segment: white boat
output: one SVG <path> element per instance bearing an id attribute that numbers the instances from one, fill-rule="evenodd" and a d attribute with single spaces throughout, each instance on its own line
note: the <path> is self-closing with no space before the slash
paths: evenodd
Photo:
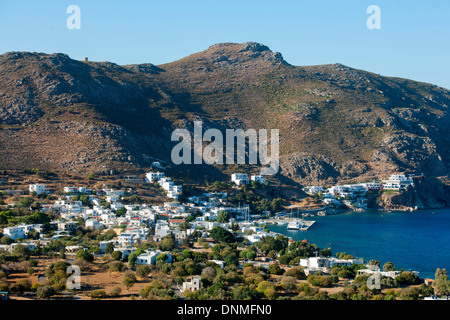
<path id="1" fill-rule="evenodd" d="M 287 230 L 307 230 L 308 226 L 303 223 L 299 220 L 293 220 L 288 223 Z"/>

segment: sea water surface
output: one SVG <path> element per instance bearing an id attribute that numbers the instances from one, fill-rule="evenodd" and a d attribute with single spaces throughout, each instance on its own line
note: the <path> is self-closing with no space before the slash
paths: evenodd
<path id="1" fill-rule="evenodd" d="M 371 211 L 363 212 L 351 212 L 325 216 L 306 217 L 305 220 L 316 220 L 315 224 L 306 231 L 298 231 L 286 230 L 286 225 L 268 225 L 269 230 L 283 234 L 297 240 L 305 239 L 321 248 L 330 247 L 333 255 L 339 252 L 346 252 L 356 257 L 364 258 L 367 262 L 372 259 L 381 261 L 381 266 L 388 261 L 393 262 L 396 268 L 418 271 L 421 278 L 434 278 L 436 268 L 446 268 L 450 274 L 450 209 L 439 209 L 408 212 Z"/>

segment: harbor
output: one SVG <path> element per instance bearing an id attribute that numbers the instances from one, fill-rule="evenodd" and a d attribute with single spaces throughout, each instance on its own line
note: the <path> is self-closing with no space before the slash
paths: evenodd
<path id="1" fill-rule="evenodd" d="M 323 247 L 331 247 L 332 253 L 345 252 L 359 258 L 363 258 L 368 261 L 374 259 L 384 263 L 388 261 L 393 262 L 396 267 L 420 271 L 421 278 L 433 278 L 437 267 L 450 269 L 450 252 L 448 248 L 450 237 L 448 230 L 450 226 L 450 210 L 444 207 L 443 209 L 425 210 L 417 211 L 413 214 L 401 211 L 371 211 L 358 213 L 352 212 L 313 218 L 316 222 L 314 228 L 310 228 L 307 233 L 287 230 L 286 225 L 271 224 L 267 226 L 269 231 L 285 235 L 296 241 L 302 240 L 306 238 L 308 242 Z"/>
<path id="2" fill-rule="evenodd" d="M 275 225 L 286 226 L 287 231 L 288 230 L 296 230 L 305 231 L 309 229 L 316 221 L 311 220 L 307 220 L 295 218 L 271 218 L 273 219 L 269 219 L 263 220 L 263 223 L 267 225 Z"/>

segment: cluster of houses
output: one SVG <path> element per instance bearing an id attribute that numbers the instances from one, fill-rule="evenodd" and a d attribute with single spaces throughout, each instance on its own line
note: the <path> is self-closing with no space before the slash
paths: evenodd
<path id="1" fill-rule="evenodd" d="M 342 266 L 350 267 L 353 264 L 363 264 L 365 260 L 359 259 L 340 259 L 333 257 L 325 257 L 317 256 L 315 257 L 311 257 L 303 259 L 300 259 L 300 266 L 302 266 L 306 275 L 313 274 L 318 272 L 327 273 L 331 273 L 331 269 L 335 266 L 341 267 Z"/>
<path id="2" fill-rule="evenodd" d="M 136 250 L 136 245 L 146 241 L 151 237 L 157 242 L 169 234 L 173 234 L 175 241 L 180 242 L 197 230 L 201 232 L 204 239 L 209 239 L 209 231 L 216 226 L 228 229 L 235 223 L 242 223 L 249 225 L 249 220 L 259 218 L 258 214 L 250 216 L 248 206 L 231 207 L 227 205 L 227 192 L 204 193 L 200 196 L 188 197 L 189 202 L 183 204 L 176 201 L 182 190 L 182 185 L 177 185 L 162 172 L 147 172 L 146 181 L 150 183 L 156 182 L 167 192 L 167 196 L 174 199 L 173 202 L 165 202 L 161 205 L 135 204 L 124 204 L 121 200 L 125 195 L 125 191 L 108 188 L 93 191 L 84 187 L 72 186 L 65 186 L 62 194 L 58 200 L 51 204 L 42 205 L 41 211 L 46 212 L 52 211 L 60 216 L 59 220 L 51 222 L 52 236 L 44 239 L 43 225 L 21 225 L 4 228 L 3 233 L 14 240 L 21 239 L 28 240 L 21 244 L 28 245 L 32 250 L 38 242 L 26 239 L 28 233 L 32 230 L 39 232 L 41 244 L 69 235 L 76 230 L 80 223 L 84 223 L 85 227 L 96 230 L 113 229 L 119 235 L 110 241 L 104 241 L 100 243 L 100 250 L 104 251 L 108 243 L 112 243 L 114 250 L 121 251 L 124 258 Z M 162 252 L 151 251 L 140 254 L 136 263 L 154 263 L 156 258 Z M 44 184 L 33 184 L 28 186 L 30 191 L 39 194 L 49 192 Z M 233 217 L 229 222 L 219 223 L 216 218 L 221 211 L 229 212 Z M 266 234 L 259 227 L 248 239 L 253 243 Z M 190 221 L 189 228 L 179 228 L 192 213 L 197 213 L 194 220 Z M 73 199 L 77 195 L 85 195 L 89 203 Z M 252 176 L 252 181 L 267 182 L 260 176 Z M 116 213 L 120 209 L 126 213 L 120 215 Z M 242 226 L 243 230 L 252 230 L 248 227 Z M 11 246 L 4 249 L 12 250 Z M 164 253 L 170 258 L 170 253 Z M 74 248 L 65 248 L 69 251 Z"/>
<path id="3" fill-rule="evenodd" d="M 357 200 L 357 203 L 364 207 L 365 203 L 363 198 L 368 191 L 377 190 L 393 190 L 398 191 L 407 189 L 410 187 L 414 187 L 414 183 L 411 177 L 407 177 L 406 175 L 398 174 L 394 174 L 387 180 L 367 182 L 355 184 L 335 185 L 328 188 L 324 188 L 321 186 L 308 186 L 302 189 L 308 194 L 313 195 L 320 194 L 324 203 L 329 204 L 340 205 L 342 201 L 348 201 Z"/>
<path id="4" fill-rule="evenodd" d="M 27 240 L 21 243 L 31 249 L 35 248 L 38 240 L 28 240 L 27 235 L 32 231 L 40 233 L 39 243 L 44 246 L 52 240 L 67 236 L 74 232 L 80 223 L 84 223 L 85 227 L 96 230 L 113 229 L 118 236 L 111 240 L 100 242 L 100 250 L 104 253 L 109 243 L 126 258 L 136 250 L 136 245 L 152 238 L 158 242 L 171 233 L 175 240 L 180 243 L 195 231 L 201 232 L 201 237 L 208 242 L 210 232 L 216 225 L 229 230 L 233 224 L 238 224 L 244 238 L 251 244 L 257 243 L 265 237 L 276 237 L 277 235 L 253 224 L 250 220 L 258 220 L 260 216 L 250 214 L 248 206 L 236 207 L 227 206 L 227 193 L 223 192 L 203 193 L 202 195 L 189 197 L 187 204 L 176 201 L 182 192 L 182 186 L 176 184 L 161 171 L 146 173 L 146 182 L 151 183 L 157 182 L 165 191 L 168 197 L 174 199 L 173 202 L 165 202 L 161 205 L 137 204 L 123 204 L 122 199 L 125 195 L 124 190 L 106 189 L 92 191 L 84 187 L 68 186 L 64 187 L 64 194 L 52 204 L 43 205 L 42 211 L 46 212 L 51 210 L 59 215 L 61 219 L 51 222 L 51 228 L 55 231 L 45 239 L 43 224 L 30 224 L 3 228 L 3 234 L 14 240 L 23 239 Z M 305 187 L 307 194 L 321 194 L 326 203 L 335 203 L 343 199 L 354 199 L 363 196 L 370 190 L 390 189 L 401 190 L 414 185 L 411 178 L 401 175 L 392 175 L 389 180 L 349 185 L 337 185 L 326 189 L 316 186 Z M 329 273 L 333 266 L 347 266 L 365 263 L 360 259 L 351 259 L 347 260 L 330 257 L 311 257 L 300 260 L 300 264 L 304 269 L 306 274 L 318 272 Z M 136 264 L 154 264 L 162 254 L 168 263 L 172 261 L 172 254 L 157 250 L 148 250 L 140 254 L 137 258 Z M 248 174 L 233 173 L 230 180 L 238 186 L 254 181 L 264 184 L 268 181 L 261 175 L 252 175 L 249 181 Z M 200 280 L 194 276 L 190 281 L 183 284 L 183 291 L 194 291 L 200 289 Z M 40 194 L 48 192 L 44 184 L 31 184 L 28 191 Z M 221 211 L 230 212 L 232 217 L 229 222 L 218 222 L 217 217 Z M 74 200 L 74 195 L 86 194 L 89 203 Z M 0 249 L 12 251 L 17 243 L 1 245 Z M 66 252 L 75 252 L 83 248 L 79 246 L 66 247 Z M 393 277 L 399 275 L 394 271 L 382 275 Z M 371 273 L 370 269 L 358 270 L 358 274 Z M 189 224 L 185 223 L 187 218 L 194 213 L 194 219 L 189 219 Z M 121 209 L 122 214 L 116 214 Z"/>
<path id="5" fill-rule="evenodd" d="M 170 177 L 165 177 L 165 176 L 164 172 L 148 172 L 146 175 L 146 181 L 149 182 L 156 182 L 164 189 L 166 193 L 168 198 L 178 199 L 179 196 L 182 192 L 182 185 L 177 185 L 172 181 Z"/>
<path id="6" fill-rule="evenodd" d="M 231 176 L 231 180 L 235 185 L 239 186 L 247 184 L 251 181 L 255 181 L 260 183 L 263 184 L 267 182 L 267 180 L 261 175 L 251 175 L 250 181 L 247 174 L 243 173 L 233 173 Z"/>
<path id="7" fill-rule="evenodd" d="M 341 259 L 334 257 L 325 257 L 318 256 L 300 259 L 300 266 L 302 266 L 306 275 L 312 274 L 320 272 L 324 274 L 330 274 L 333 267 L 340 267 L 344 266 L 349 267 L 354 264 L 365 264 L 365 261 L 362 259 Z M 371 275 L 379 271 L 380 276 L 387 277 L 394 279 L 401 275 L 402 271 L 398 270 L 386 271 L 375 270 L 375 268 L 368 268 L 364 269 L 357 270 L 357 276 L 362 275 Z M 416 271 L 411 271 L 418 276 L 419 272 Z M 365 266 L 369 267 L 368 265 Z"/>

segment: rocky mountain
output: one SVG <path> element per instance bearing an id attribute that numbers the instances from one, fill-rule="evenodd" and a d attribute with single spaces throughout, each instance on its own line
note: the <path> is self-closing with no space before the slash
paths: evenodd
<path id="1" fill-rule="evenodd" d="M 175 143 L 169 140 L 174 128 L 192 128 L 193 120 L 202 120 L 205 128 L 280 129 L 281 168 L 277 178 L 302 184 L 331 183 L 383 178 L 394 172 L 407 172 L 428 176 L 447 176 L 450 168 L 450 91 L 434 85 L 398 78 L 387 77 L 337 64 L 313 66 L 294 66 L 285 61 L 282 55 L 261 44 L 250 42 L 245 44 L 222 43 L 174 62 L 157 66 L 151 64 L 119 65 L 109 62 L 76 61 L 66 55 L 23 52 L 9 52 L 0 56 L 0 167 L 6 169 L 39 168 L 43 169 L 106 174 L 117 172 L 146 170 L 155 159 L 171 164 L 170 153 Z M 236 169 L 232 166 L 192 166 L 171 167 L 181 172 L 202 176 L 206 174 L 216 178 L 224 177 L 221 173 Z"/>

